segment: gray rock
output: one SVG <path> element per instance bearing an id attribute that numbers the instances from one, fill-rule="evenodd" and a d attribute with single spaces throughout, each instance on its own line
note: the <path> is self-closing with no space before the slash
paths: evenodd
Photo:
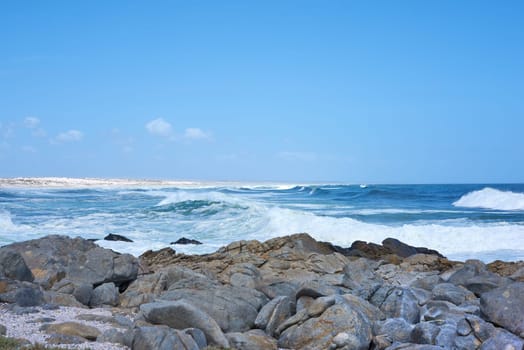
<path id="1" fill-rule="evenodd" d="M 119 295 L 118 290 L 114 283 L 105 283 L 99 286 L 93 290 L 89 303 L 90 307 L 96 307 L 104 305 L 117 306 L 119 302 Z"/>
<path id="2" fill-rule="evenodd" d="M 342 294 L 340 289 L 325 282 L 321 280 L 309 280 L 301 282 L 299 286 L 294 299 L 298 299 L 303 296 L 308 296 L 314 298 L 336 294 Z"/>
<path id="3" fill-rule="evenodd" d="M 472 292 L 479 296 L 483 293 L 507 284 L 511 282 L 510 278 L 505 278 L 488 271 L 485 264 L 477 260 L 468 260 L 462 268 L 457 270 L 456 272 L 449 277 L 448 282 L 457 285 L 463 286 Z"/>
<path id="4" fill-rule="evenodd" d="M 197 328 L 188 328 L 183 330 L 183 332 L 191 336 L 194 340 L 200 349 L 202 349 L 206 348 L 208 344 L 207 343 L 206 337 L 202 330 L 201 330 Z"/>
<path id="5" fill-rule="evenodd" d="M 210 281 L 205 281 L 205 285 L 195 280 L 182 280 L 172 285 L 169 291 L 161 295 L 160 299 L 165 300 L 179 300 L 183 299 L 187 302 L 195 306 L 213 318 L 224 332 L 242 332 L 253 328 L 255 320 L 259 311 L 268 301 L 267 297 L 262 293 L 256 290 L 243 287 L 239 287 L 223 285 Z"/>
<path id="6" fill-rule="evenodd" d="M 277 297 L 262 307 L 254 323 L 256 327 L 264 330 L 268 335 L 273 336 L 276 330 L 281 323 L 290 316 L 294 308 L 294 306 L 290 298 L 286 296 Z"/>
<path id="7" fill-rule="evenodd" d="M 420 278 L 417 279 L 409 285 L 412 286 L 410 287 L 423 289 L 428 291 L 432 291 L 434 287 L 438 284 L 443 282 L 442 278 L 438 275 L 430 275 Z"/>
<path id="8" fill-rule="evenodd" d="M 468 350 L 476 350 L 480 347 L 481 343 L 481 341 L 472 334 L 465 336 L 458 336 L 455 338 L 454 345 L 453 349 Z"/>
<path id="9" fill-rule="evenodd" d="M 380 305 L 380 309 L 387 317 L 392 318 L 400 317 L 403 318 L 410 323 L 414 324 L 418 322 L 420 318 L 420 312 L 417 299 L 413 292 L 408 288 L 394 287 L 389 289 L 385 296 L 385 299 L 377 304 Z M 375 306 L 377 301 L 375 298 L 375 302 L 371 301 Z"/>
<path id="10" fill-rule="evenodd" d="M 501 350 L 499 349 L 508 350 L 520 350 L 524 349 L 524 340 L 521 338 L 509 332 L 502 330 L 500 330 L 493 336 L 483 342 L 479 350 Z"/>
<path id="11" fill-rule="evenodd" d="M 172 328 L 180 329 L 189 328 L 197 328 L 203 331 L 209 344 L 225 347 L 230 345 L 216 321 L 203 311 L 184 301 L 179 301 L 164 301 L 145 304 L 141 305 L 140 309 L 146 320 L 152 323 L 166 325 Z"/>
<path id="12" fill-rule="evenodd" d="M 136 279 L 138 271 L 138 259 L 128 254 L 119 254 L 107 249 L 101 248 L 94 243 L 81 238 L 72 238 L 65 236 L 52 235 L 37 239 L 13 244 L 6 246 L 20 253 L 35 276 L 35 281 L 42 285 L 45 289 L 49 289 L 57 282 L 64 278 L 93 285 L 97 285 L 108 282 L 113 282 L 118 285 L 129 282 Z"/>
<path id="13" fill-rule="evenodd" d="M 375 274 L 375 270 L 379 267 L 379 263 L 365 258 L 360 258 L 347 264 L 344 269 L 343 285 L 352 290 L 352 294 L 356 295 L 365 299 L 368 299 L 384 282 L 380 277 Z"/>
<path id="14" fill-rule="evenodd" d="M 31 271 L 27 266 L 25 261 L 20 253 L 14 250 L 7 248 L 0 248 L 0 277 L 3 277 L 16 280 L 23 281 L 27 281 L 31 282 L 35 279 Z"/>
<path id="15" fill-rule="evenodd" d="M 130 330 L 123 332 L 116 329 L 111 329 L 104 331 L 101 335 L 97 337 L 97 342 L 104 342 L 120 344 L 126 346 L 131 347 L 133 342 L 134 333 Z"/>
<path id="16" fill-rule="evenodd" d="M 440 331 L 440 329 L 435 323 L 431 322 L 419 322 L 414 328 L 412 332 L 410 337 L 412 343 L 421 344 L 430 344 L 435 345 L 436 338 Z"/>
<path id="17" fill-rule="evenodd" d="M 401 344 L 394 344 L 391 346 L 386 348 L 385 350 L 442 350 L 443 348 L 439 346 L 434 345 L 422 344 L 403 343 Z"/>
<path id="18" fill-rule="evenodd" d="M 227 333 L 226 336 L 229 342 L 231 347 L 235 349 L 244 350 L 277 350 L 277 341 L 273 338 L 269 336 L 261 330 L 251 330 L 244 333 L 235 332 L 231 333 Z"/>
<path id="19" fill-rule="evenodd" d="M 497 334 L 497 329 L 490 323 L 485 321 L 479 317 L 473 315 L 469 315 L 465 318 L 472 330 L 474 336 L 482 342 Z"/>
<path id="20" fill-rule="evenodd" d="M 85 283 L 81 281 L 72 281 L 68 279 L 64 278 L 53 285 L 52 290 L 60 293 L 69 294 L 73 295 L 77 301 L 84 305 L 89 306 L 89 304 L 93 290 L 93 286 L 91 284 Z"/>
<path id="21" fill-rule="evenodd" d="M 482 294 L 480 301 L 481 313 L 491 322 L 501 326 L 521 337 L 524 337 L 524 282 L 517 282 L 504 287 L 498 288 L 486 293 Z"/>
<path id="22" fill-rule="evenodd" d="M 471 292 L 467 291 L 463 287 L 459 287 L 451 283 L 441 283 L 436 285 L 435 285 L 432 291 L 432 295 L 434 300 L 443 300 L 448 301 L 456 305 L 462 304 L 466 299 L 466 297 L 474 297 Z"/>
<path id="23" fill-rule="evenodd" d="M 373 334 L 376 336 L 385 335 L 390 343 L 395 342 L 399 342 L 404 343 L 409 341 L 411 334 L 413 330 L 414 326 L 402 318 L 392 318 L 382 321 L 378 321 L 374 322 L 373 327 Z"/>
<path id="24" fill-rule="evenodd" d="M 48 344 L 54 345 L 71 344 L 81 344 L 86 342 L 87 340 L 84 338 L 78 336 L 61 334 L 51 334 L 47 337 L 46 342 Z"/>
<path id="25" fill-rule="evenodd" d="M 37 288 L 25 287 L 18 290 L 15 295 L 15 303 L 20 306 L 25 307 L 32 306 L 36 306 L 40 305 L 44 303 L 44 296 L 42 291 Z"/>
<path id="26" fill-rule="evenodd" d="M 68 336 L 72 336 L 86 338 L 84 339 L 95 341 L 101 333 L 97 328 L 80 323 L 74 322 L 63 322 L 61 323 L 48 324 L 41 327 L 42 330 L 49 334 L 62 334 Z"/>
<path id="27" fill-rule="evenodd" d="M 404 243 L 396 239 L 392 238 L 387 238 L 382 241 L 382 245 L 392 253 L 397 255 L 401 257 L 408 257 L 412 255 L 419 254 L 426 254 L 435 255 L 443 257 L 441 254 L 434 250 L 429 249 L 422 247 L 414 247 Z"/>
<path id="28" fill-rule="evenodd" d="M 319 313 L 315 312 L 316 306 L 309 310 L 311 314 L 304 319 L 297 319 L 295 323 L 289 323 L 287 328 L 282 332 L 278 340 L 278 346 L 283 348 L 306 349 L 329 349 L 334 343 L 334 338 L 338 336 L 338 340 L 344 339 L 344 348 L 361 350 L 368 349 L 372 340 L 371 322 L 357 304 L 352 305 L 342 297 L 335 297 L 335 304 L 327 308 L 323 311 Z M 329 305 L 328 299 L 326 299 L 324 304 Z M 320 307 L 318 311 L 321 311 L 324 307 Z M 348 333 L 345 335 L 338 335 L 341 333 Z M 320 298 L 314 301 L 319 302 Z"/>
<path id="29" fill-rule="evenodd" d="M 131 348 L 135 350 L 199 350 L 198 346 L 191 336 L 182 332 L 163 326 L 157 326 L 155 327 L 139 327 L 135 329 L 135 331 Z"/>
<path id="30" fill-rule="evenodd" d="M 4 325 L 0 324 L 0 335 L 4 336 L 6 335 L 7 329 Z"/>

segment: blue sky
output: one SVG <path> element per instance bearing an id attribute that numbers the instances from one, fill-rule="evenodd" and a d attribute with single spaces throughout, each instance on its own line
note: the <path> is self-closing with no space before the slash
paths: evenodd
<path id="1" fill-rule="evenodd" d="M 324 181 L 367 183 L 524 182 L 524 2 L 516 1 L 279 1 L 1 1 L 0 9 L 0 177 L 35 176 L 110 177 L 213 180 Z"/>

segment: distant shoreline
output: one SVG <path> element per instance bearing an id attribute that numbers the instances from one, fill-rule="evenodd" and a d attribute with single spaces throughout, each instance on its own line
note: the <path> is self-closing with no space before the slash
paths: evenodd
<path id="1" fill-rule="evenodd" d="M 329 185 L 329 183 L 294 183 L 261 181 L 227 181 L 171 180 L 141 179 L 105 178 L 79 178 L 57 177 L 16 177 L 14 178 L 0 178 L 0 188 L 5 187 L 20 188 L 83 188 L 126 187 L 173 187 L 194 188 L 217 187 L 225 186 L 232 187 L 274 187 L 280 189 L 288 189 L 296 186 L 319 185 Z"/>

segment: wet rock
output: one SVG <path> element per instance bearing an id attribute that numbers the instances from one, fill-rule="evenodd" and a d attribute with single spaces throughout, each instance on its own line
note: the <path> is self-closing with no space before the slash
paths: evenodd
<path id="1" fill-rule="evenodd" d="M 498 288 L 486 293 L 482 294 L 480 301 L 481 313 L 491 322 L 501 326 L 521 337 L 524 337 L 524 282 L 516 282 L 507 286 Z"/>
<path id="2" fill-rule="evenodd" d="M 90 307 L 97 307 L 105 305 L 113 306 L 117 306 L 119 302 L 119 295 L 118 290 L 114 283 L 105 283 L 99 286 L 93 290 L 89 303 Z"/>
<path id="3" fill-rule="evenodd" d="M 34 278 L 33 274 L 27 266 L 25 261 L 20 253 L 14 250 L 7 248 L 0 248 L 0 277 L 2 277 L 22 281 L 27 281 L 32 282 Z"/>
<path id="4" fill-rule="evenodd" d="M 429 254 L 438 256 L 443 257 L 439 252 L 427 248 L 421 247 L 414 247 L 404 243 L 396 239 L 392 238 L 386 238 L 381 244 L 392 253 L 397 255 L 401 257 L 408 257 L 412 255 L 419 254 Z"/>
<path id="5" fill-rule="evenodd" d="M 176 244 L 187 245 L 189 244 L 200 245 L 203 243 L 197 240 L 191 239 L 184 237 L 181 238 L 175 241 L 170 243 L 171 244 Z"/>
<path id="6" fill-rule="evenodd" d="M 187 328 L 197 328 L 203 331 L 209 344 L 225 347 L 229 346 L 228 342 L 216 321 L 205 312 L 182 300 L 177 301 L 166 301 L 150 303 L 141 305 L 140 309 L 147 321 L 156 324 L 166 325 L 172 328 L 182 329 Z"/>
<path id="7" fill-rule="evenodd" d="M 116 234 L 109 234 L 103 238 L 105 239 L 103 240 L 112 241 L 119 241 L 128 242 L 132 242 L 134 241 L 124 236 Z"/>
<path id="8" fill-rule="evenodd" d="M 226 336 L 229 342 L 231 347 L 235 349 L 250 350 L 277 350 L 277 341 L 273 338 L 269 336 L 261 330 L 252 330 L 242 333 L 237 332 L 231 333 L 227 333 Z"/>

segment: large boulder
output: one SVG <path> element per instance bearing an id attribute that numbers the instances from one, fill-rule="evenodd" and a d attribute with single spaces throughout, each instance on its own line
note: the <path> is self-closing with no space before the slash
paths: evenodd
<path id="1" fill-rule="evenodd" d="M 3 277 L 21 281 L 27 281 L 32 282 L 34 279 L 34 277 L 30 270 L 27 266 L 21 254 L 14 250 L 7 248 L 0 248 L 0 277 Z"/>
<path id="2" fill-rule="evenodd" d="M 480 305 L 482 314 L 491 322 L 501 326 L 519 336 L 524 338 L 524 282 L 517 282 L 507 286 L 501 287 L 485 293 L 480 297 Z"/>
<path id="3" fill-rule="evenodd" d="M 155 302 L 141 305 L 140 309 L 146 320 L 154 324 L 166 325 L 172 328 L 178 329 L 193 328 L 197 328 L 203 331 L 209 344 L 225 347 L 230 345 L 216 321 L 205 312 L 182 300 L 180 301 L 167 301 Z"/>
<path id="4" fill-rule="evenodd" d="M 97 339 L 97 337 L 101 335 L 101 332 L 97 328 L 87 325 L 81 323 L 73 322 L 65 322 L 61 323 L 57 323 L 43 326 L 43 329 L 49 334 L 60 334 L 68 336 L 75 336 L 87 339 L 93 341 Z"/>
<path id="5" fill-rule="evenodd" d="M 110 283 L 105 283 L 99 286 L 93 290 L 92 295 L 88 304 L 93 307 L 99 307 L 105 305 L 113 306 L 117 306 L 119 301 L 119 296 L 118 289 L 113 282 Z"/>
<path id="6" fill-rule="evenodd" d="M 334 347 L 346 347 L 350 349 L 369 349 L 372 337 L 372 331 L 371 320 L 367 317 L 364 305 L 368 303 L 363 299 L 349 300 L 340 296 L 320 297 L 306 309 L 292 317 L 279 327 L 278 331 L 280 335 L 278 342 L 279 347 L 298 349 L 326 349 Z"/>
<path id="7" fill-rule="evenodd" d="M 256 290 L 248 288 L 217 284 L 216 282 L 205 280 L 197 281 L 183 280 L 171 285 L 169 290 L 161 295 L 159 299 L 166 300 L 180 300 L 184 299 L 187 303 L 191 304 L 203 311 L 213 318 L 224 332 L 242 332 L 253 328 L 255 320 L 260 309 L 268 302 L 268 298 L 262 293 Z"/>
<path id="8" fill-rule="evenodd" d="M 114 282 L 117 286 L 129 282 L 137 278 L 138 268 L 138 260 L 130 254 L 120 254 L 110 250 L 102 248 L 90 241 L 80 238 L 72 238 L 65 236 L 52 235 L 37 239 L 23 242 L 14 243 L 6 247 L 20 253 L 35 277 L 35 281 L 47 289 L 51 287 L 58 281 L 64 278 L 74 281 L 91 284 L 95 286 L 109 282 Z"/>
<path id="9" fill-rule="evenodd" d="M 281 296 L 275 298 L 265 305 L 260 311 L 256 318 L 254 323 L 256 327 L 264 330 L 268 335 L 273 336 L 275 332 L 278 327 L 284 320 L 290 316 L 295 306 L 292 302 L 290 298 L 286 296 Z"/>

